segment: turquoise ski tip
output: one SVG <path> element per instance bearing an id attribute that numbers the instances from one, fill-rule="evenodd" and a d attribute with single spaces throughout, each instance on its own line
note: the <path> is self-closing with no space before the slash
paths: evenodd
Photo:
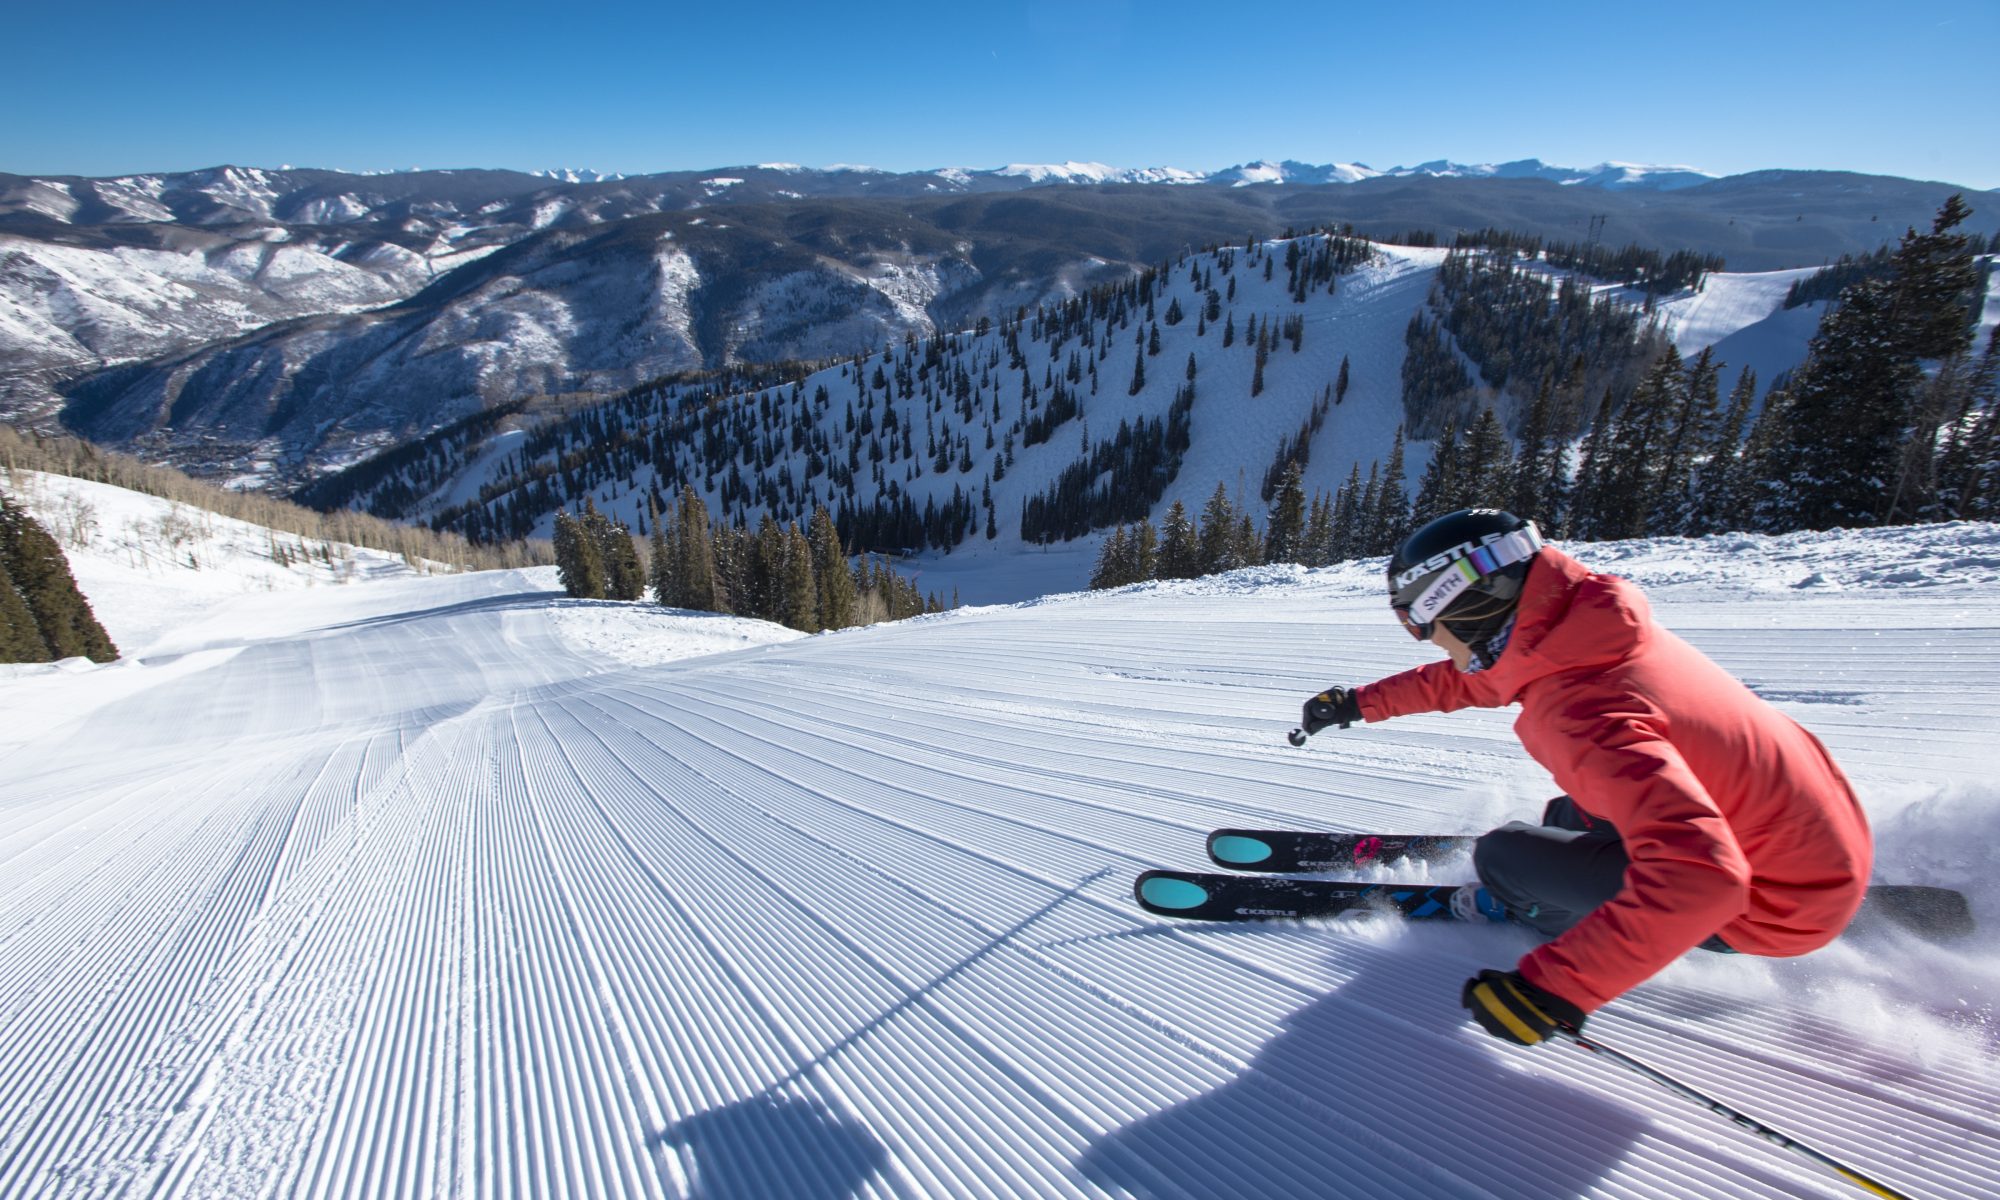
<path id="1" fill-rule="evenodd" d="M 1151 877 L 1142 882 L 1140 892 L 1141 898 L 1148 904 L 1164 909 L 1188 909 L 1197 907 L 1209 900 L 1208 892 L 1199 885 L 1183 880 L 1164 877 Z"/>
<path id="2" fill-rule="evenodd" d="M 1212 840 L 1210 848 L 1212 856 L 1220 861 L 1232 864 L 1251 865 L 1270 859 L 1274 849 L 1267 843 L 1258 839 L 1234 835 L 1218 836 Z"/>

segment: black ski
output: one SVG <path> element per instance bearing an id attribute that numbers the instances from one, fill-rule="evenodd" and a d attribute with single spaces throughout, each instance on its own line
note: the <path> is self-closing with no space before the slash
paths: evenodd
<path id="1" fill-rule="evenodd" d="M 1214 862 L 1233 869 L 1269 873 L 1289 873 L 1349 869 L 1402 858 L 1427 862 L 1470 850 L 1474 836 L 1389 834 L 1352 834 L 1291 830 L 1218 829 L 1208 835 L 1208 853 Z"/>
<path id="2" fill-rule="evenodd" d="M 1306 879 L 1152 870 L 1138 876 L 1133 892 L 1142 909 L 1158 915 L 1217 921 L 1233 921 L 1327 916 L 1365 907 L 1386 907 L 1412 919 L 1451 918 L 1451 901 L 1459 886 Z M 1948 941 L 1969 935 L 1975 928 L 1967 896 L 1951 889 L 1918 885 L 1875 885 L 1869 889 L 1854 928 L 1887 922 L 1930 941 Z M 1482 893 L 1478 915 L 1492 921 L 1505 921 L 1504 911 Z"/>
<path id="3" fill-rule="evenodd" d="M 1150 870 L 1138 876 L 1133 892 L 1142 909 L 1160 915 L 1207 920 L 1232 921 L 1328 916 L 1368 906 L 1385 906 L 1410 919 L 1451 919 L 1451 901 L 1459 886 L 1288 879 L 1160 870 Z M 1481 913 L 1490 920 L 1505 919 L 1498 912 Z"/>

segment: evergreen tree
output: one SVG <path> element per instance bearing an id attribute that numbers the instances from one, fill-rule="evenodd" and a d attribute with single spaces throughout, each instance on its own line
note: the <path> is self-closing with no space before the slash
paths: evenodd
<path id="1" fill-rule="evenodd" d="M 33 612 L 14 584 L 4 555 L 0 555 L 0 663 L 41 663 L 53 661 L 55 657 L 41 634 Z"/>
<path id="2" fill-rule="evenodd" d="M 1938 457 L 1938 511 L 1940 519 L 1992 519 L 2000 505 L 2000 437 L 2000 327 L 1996 327 L 1988 338 L 1987 344 L 1965 387 L 1960 410 L 1953 419 Z"/>
<path id="3" fill-rule="evenodd" d="M 1664 452 L 1669 425 L 1682 405 L 1687 382 L 1677 350 L 1668 344 L 1626 402 L 1613 425 L 1609 458 L 1601 469 L 1609 469 L 1599 501 L 1600 538 L 1641 538 L 1651 533 L 1652 502 L 1661 485 Z"/>
<path id="4" fill-rule="evenodd" d="M 1928 235 L 1909 230 L 1893 257 L 1890 277 L 1865 279 L 1846 288 L 1809 346 L 1807 358 L 1787 389 L 1789 419 L 1775 457 L 1787 495 L 1775 514 L 1784 527 L 1868 526 L 1912 517 L 1924 502 L 1913 476 L 1935 447 L 1935 427 L 1921 428 L 1927 415 L 1918 408 L 1924 377 L 1920 361 L 1944 359 L 1963 351 L 1969 341 L 1968 305 L 1978 278 L 1965 236 L 1952 232 L 1969 212 L 1955 195 L 1941 209 Z M 1918 444 L 1915 453 L 1904 452 L 1911 440 Z"/>
<path id="5" fill-rule="evenodd" d="M 1164 518 L 1157 576 L 1162 579 L 1184 579 L 1198 577 L 1201 573 L 1199 537 L 1182 501 L 1175 500 Z"/>
<path id="6" fill-rule="evenodd" d="M 1373 532 L 1368 528 L 1369 516 L 1360 510 L 1362 490 L 1358 461 L 1351 467 L 1349 479 L 1338 488 L 1332 507 L 1331 531 L 1328 555 L 1331 561 L 1341 562 L 1363 555 Z"/>
<path id="7" fill-rule="evenodd" d="M 1237 560 L 1235 550 L 1236 511 L 1222 483 L 1219 482 L 1203 510 L 1199 535 L 1200 574 L 1207 575 L 1234 569 L 1244 564 Z"/>
<path id="8" fill-rule="evenodd" d="M 784 590 L 787 566 L 788 542 L 783 526 L 767 511 L 761 518 L 751 553 L 750 585 L 744 607 L 747 614 L 766 621 L 781 622 L 784 616 Z"/>
<path id="9" fill-rule="evenodd" d="M 787 529 L 785 536 L 786 551 L 782 591 L 783 595 L 784 625 L 806 633 L 818 633 L 821 628 L 818 618 L 818 587 L 814 577 L 812 548 L 805 534 L 794 524 Z"/>
<path id="10" fill-rule="evenodd" d="M 1699 521 L 1700 506 L 1696 482 L 1697 462 L 1710 451 L 1720 417 L 1718 401 L 1718 381 L 1721 364 L 1713 358 L 1712 348 L 1704 348 L 1693 363 L 1687 365 L 1675 402 L 1671 404 L 1658 461 L 1660 469 L 1653 489 L 1647 532 L 1656 535 L 1691 533 Z"/>
<path id="11" fill-rule="evenodd" d="M 1331 550 L 1333 539 L 1333 507 L 1323 492 L 1316 492 L 1309 509 L 1304 537 L 1301 561 L 1309 567 L 1324 567 L 1334 561 Z"/>
<path id="12" fill-rule="evenodd" d="M 1144 360 L 1146 356 L 1142 348 L 1135 357 L 1135 367 L 1128 394 L 1137 395 L 1145 386 L 1145 379 Z"/>
<path id="13" fill-rule="evenodd" d="M 1453 422 L 1447 421 L 1439 438 L 1433 443 L 1431 459 L 1420 479 L 1411 517 L 1412 526 L 1419 526 L 1465 505 L 1455 503 L 1463 489 L 1458 466 L 1460 454 L 1457 431 Z"/>
<path id="14" fill-rule="evenodd" d="M 666 525 L 656 504 L 649 504 L 650 521 L 652 529 L 649 544 L 648 569 L 648 586 L 654 602 L 663 605 L 669 604 L 674 592 L 673 571 L 675 556 Z"/>
<path id="15" fill-rule="evenodd" d="M 1698 473 L 1698 505 L 1690 533 L 1698 535 L 1748 527 L 1755 494 L 1749 471 L 1751 463 L 1744 444 L 1751 408 L 1756 400 L 1757 378 L 1752 368 L 1743 367 L 1731 392 L 1726 411 L 1715 427 L 1707 448 L 1706 459 Z"/>
<path id="16" fill-rule="evenodd" d="M 833 517 L 823 504 L 816 508 L 809 530 L 812 566 L 817 588 L 817 614 L 820 627 L 826 629 L 846 628 L 858 623 L 858 597 Z"/>
<path id="17" fill-rule="evenodd" d="M 84 656 L 96 662 L 111 662 L 119 653 L 76 583 L 60 545 L 31 515 L 0 497 L 0 563 L 7 577 L 0 587 L 18 596 L 32 615 L 40 640 L 55 660 Z M 22 632 L 9 637 L 24 653 L 33 654 L 33 644 Z M 20 621 L 17 613 L 6 619 L 10 626 Z M 27 657 L 18 661 L 47 661 Z"/>
<path id="18" fill-rule="evenodd" d="M 1135 527 L 1129 546 L 1131 576 L 1134 582 L 1147 581 L 1158 577 L 1159 555 L 1159 534 L 1149 520 L 1141 519 Z"/>
<path id="19" fill-rule="evenodd" d="M 1305 551 L 1304 537 L 1306 524 L 1305 501 L 1299 464 L 1293 462 L 1287 469 L 1268 517 L 1263 550 L 1264 561 L 1270 563 L 1296 563 L 1302 561 Z"/>
<path id="20" fill-rule="evenodd" d="M 1263 538 L 1259 535 L 1252 517 L 1246 512 L 1240 512 L 1239 521 L 1232 540 L 1231 555 L 1236 567 L 1262 565 Z"/>
<path id="21" fill-rule="evenodd" d="M 1459 467 L 1460 495 L 1447 511 L 1462 507 L 1499 507 L 1508 501 L 1515 469 L 1506 436 L 1493 409 L 1487 406 L 1475 421 L 1462 448 Z"/>
<path id="22" fill-rule="evenodd" d="M 1404 429 L 1399 424 L 1384 472 L 1377 506 L 1369 515 L 1369 528 L 1366 538 L 1358 550 L 1359 554 L 1371 556 L 1391 553 L 1411 529 L 1409 501 L 1406 491 Z"/>
<path id="23" fill-rule="evenodd" d="M 1612 469 L 1610 461 L 1613 427 L 1615 423 L 1613 392 L 1607 387 L 1602 397 L 1595 418 L 1583 443 L 1564 527 L 1565 536 L 1582 540 L 1591 540 L 1605 535 L 1601 532 L 1606 522 L 1604 502 L 1608 479 Z"/>
<path id="24" fill-rule="evenodd" d="M 1551 485 L 1559 481 L 1554 479 L 1551 460 L 1559 451 L 1563 441 L 1555 427 L 1554 380 L 1545 374 L 1521 426 L 1519 449 L 1505 507 L 1518 516 L 1534 520 L 1543 528 L 1554 529 L 1556 517 L 1551 500 Z"/>
<path id="25" fill-rule="evenodd" d="M 595 549 L 597 562 L 602 574 L 601 598 L 624 601 L 633 601 L 643 598 L 646 584 L 646 576 L 633 545 L 629 528 L 621 522 L 614 522 L 594 508 L 594 502 L 587 500 L 580 529 Z"/>
<path id="26" fill-rule="evenodd" d="M 1791 402 L 1788 384 L 1774 389 L 1765 396 L 1763 408 L 1753 426 L 1744 448 L 1745 474 L 1751 482 L 1752 498 L 1745 527 L 1766 531 L 1791 528 L 1791 499 L 1783 483 L 1785 462 L 1789 456 L 1788 436 Z"/>
<path id="27" fill-rule="evenodd" d="M 674 606 L 699 611 L 722 611 L 716 583 L 714 550 L 709 511 L 701 496 L 689 485 L 683 489 L 676 518 L 679 558 L 674 572 L 676 587 Z"/>
<path id="28" fill-rule="evenodd" d="M 574 598 L 603 599 L 605 595 L 605 569 L 597 543 L 590 537 L 582 520 L 566 512 L 559 512 L 554 521 L 553 546 L 560 579 L 566 594 Z"/>
<path id="29" fill-rule="evenodd" d="M 1117 588 L 1133 582 L 1129 575 L 1131 553 L 1126 525 L 1120 523 L 1104 541 L 1089 583 L 1090 589 L 1099 590 Z"/>

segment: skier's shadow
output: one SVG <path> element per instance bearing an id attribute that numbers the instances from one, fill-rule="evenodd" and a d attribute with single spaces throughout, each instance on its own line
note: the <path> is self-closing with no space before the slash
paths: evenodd
<path id="1" fill-rule="evenodd" d="M 1570 1046 L 1508 1047 L 1476 1031 L 1456 1001 L 1463 973 L 1446 963 L 1426 964 L 1361 944 L 1338 951 L 1362 968 L 1349 982 L 1292 1013 L 1244 1072 L 1223 1086 L 1097 1139 L 1076 1165 L 1086 1179 L 1142 1198 L 1197 1195 L 1215 1199 L 1441 1197 L 1518 1191 L 1527 1176 L 1537 1196 L 1556 1198 L 1584 1195 L 1624 1157 L 1645 1124 L 1642 1116 L 1534 1071 L 1536 1055 L 1577 1054 Z"/>
<path id="2" fill-rule="evenodd" d="M 659 1142 L 668 1148 L 684 1148 L 694 1160 L 690 1200 L 844 1200 L 855 1195 L 888 1164 L 888 1151 L 868 1130 L 809 1099 L 779 1096 L 766 1093 L 689 1117 L 660 1133 Z"/>

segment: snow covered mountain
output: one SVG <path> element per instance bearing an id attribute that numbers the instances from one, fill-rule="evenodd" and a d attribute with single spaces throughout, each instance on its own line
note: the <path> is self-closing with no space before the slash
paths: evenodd
<path id="1" fill-rule="evenodd" d="M 1480 168 L 1433 162 L 1379 173 L 1354 165 L 1250 164 L 1223 172 L 1123 171 L 1088 163 L 900 174 L 857 168 L 811 170 L 786 163 L 578 183 L 503 171 L 431 171 L 374 175 L 226 168 L 180 175 L 95 179 L 0 178 L 0 418 L 70 428 L 205 474 L 285 484 L 435 429 L 475 408 L 542 395 L 611 394 L 665 372 L 787 357 L 830 358 L 909 333 L 961 328 L 1148 268 L 1187 248 L 1338 222 L 1378 237 L 1496 227 L 1582 241 L 1596 223 L 1605 242 L 1721 253 L 1738 271 L 1813 264 L 1840 253 L 1869 251 L 1932 214 L 1949 187 L 1830 173 L 1769 172 L 1662 190 L 1670 176 L 1622 168 L 1572 172 L 1531 161 Z M 1973 227 L 2000 229 L 2000 213 L 1978 213 Z"/>
<path id="2" fill-rule="evenodd" d="M 1360 921 L 1213 927 L 1149 918 L 1129 897 L 1138 869 L 1201 866 L 1203 833 L 1220 824 L 1472 832 L 1536 811 L 1553 785 L 1515 746 L 1504 711 L 1410 718 L 1285 747 L 1301 695 L 1415 665 L 1426 653 L 1385 619 L 1376 562 L 1310 572 L 1288 567 L 991 608 L 809 638 L 702 641 L 690 613 L 561 600 L 547 572 L 402 579 L 205 598 L 158 626 L 108 546 L 76 554 L 77 573 L 129 658 L 108 668 L 0 680 L 0 1194 L 63 1197 L 121 1193 L 873 1198 L 1403 1196 L 1434 1200 L 1540 1200 L 1553 1196 L 1842 1199 L 1851 1186 L 1573 1048 L 1510 1049 L 1476 1031 L 1457 1004 L 1460 981 L 1530 945 L 1518 930 Z M 1956 526 L 1571 547 L 1650 589 L 1660 617 L 1821 737 L 1855 782 L 1876 832 L 1878 878 L 1968 890 L 1980 931 L 1946 947 L 1877 928 L 1798 960 L 1693 954 L 1593 1017 L 1589 1032 L 1917 1197 L 1984 1200 L 2000 1172 L 2000 899 L 1987 850 L 2000 830 L 1990 748 L 1999 735 L 2000 527 Z M 1456 883 L 1471 875 L 1463 858 L 1369 874 Z"/>
<path id="3" fill-rule="evenodd" d="M 594 507 L 640 531 L 690 485 L 723 521 L 807 521 L 816 506 L 855 516 L 862 546 L 923 554 L 921 586 L 985 603 L 1081 586 L 1102 531 L 1123 520 L 1161 521 L 1175 502 L 1197 515 L 1219 485 L 1248 510 L 1263 514 L 1266 483 L 1295 459 L 1308 497 L 1387 466 L 1399 428 L 1409 429 L 1403 472 L 1420 476 L 1443 418 L 1420 422 L 1408 404 L 1403 370 L 1413 317 L 1429 313 L 1445 250 L 1370 244 L 1316 235 L 1188 256 L 1124 292 L 1099 290 L 978 330 L 890 341 L 886 351 L 766 378 L 695 376 L 660 383 L 567 415 L 522 413 L 451 429 L 316 485 L 305 499 L 316 506 L 358 507 L 391 519 L 440 523 L 476 538 L 548 536 L 557 508 Z M 1786 290 L 1803 272 L 1710 275 L 1701 289 L 1657 300 L 1653 318 L 1688 358 L 1714 346 L 1727 381 L 1749 366 L 1764 386 L 1801 361 L 1823 305 L 1784 309 Z M 1462 428 L 1489 403 L 1505 418 L 1531 397 L 1517 378 L 1467 392 L 1453 416 Z M 1597 391 L 1646 364 L 1618 358 L 1607 335 L 1592 366 Z M 1637 316 L 1641 297 L 1598 283 L 1599 296 Z M 1060 561 L 1068 576 L 1050 581 L 1029 565 Z"/>

